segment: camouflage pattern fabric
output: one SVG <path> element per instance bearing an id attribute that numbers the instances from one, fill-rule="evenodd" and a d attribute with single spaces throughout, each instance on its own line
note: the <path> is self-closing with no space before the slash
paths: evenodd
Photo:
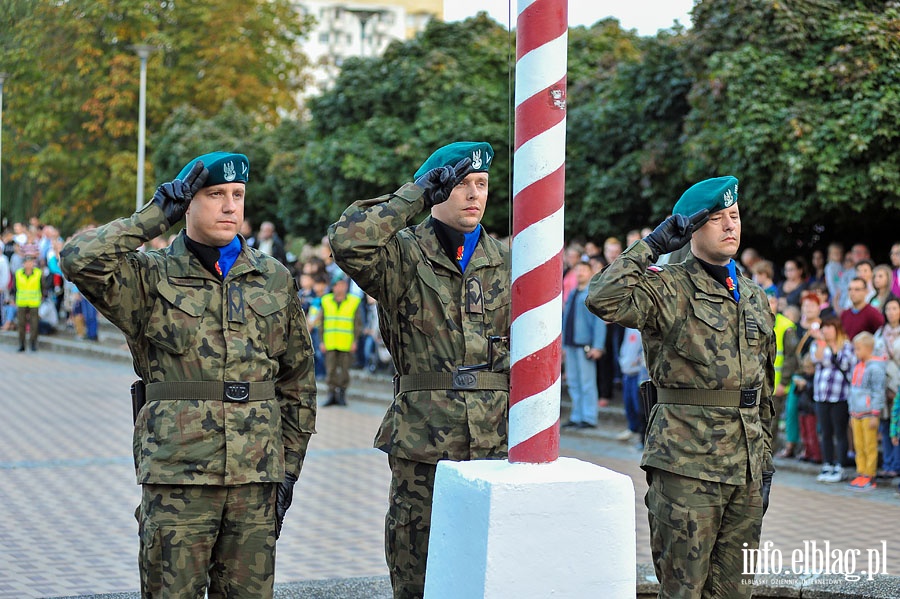
<path id="1" fill-rule="evenodd" d="M 395 193 L 351 204 L 328 232 L 335 262 L 378 302 L 379 326 L 397 372 L 401 375 L 453 371 L 459 366 L 487 363 L 489 335 L 509 335 L 511 270 L 509 249 L 483 232 L 464 274 L 448 257 L 437 239 L 431 218 L 411 227 L 410 223 L 424 208 L 422 189 L 409 183 Z M 406 391 L 395 396 L 376 435 L 375 446 L 389 454 L 392 469 L 391 502 L 385 523 L 385 548 L 396 598 L 423 596 L 435 464 L 441 459 L 464 460 L 507 457 L 508 392 L 481 390 Z M 509 371 L 508 344 L 499 343 L 495 344 L 492 371 Z"/>
<path id="2" fill-rule="evenodd" d="M 487 362 L 489 335 L 509 335 L 511 270 L 509 249 L 483 232 L 465 273 L 461 273 L 442 248 L 434 232 L 431 217 L 416 226 L 407 226 L 424 208 L 420 187 L 409 183 L 393 194 L 353 203 L 327 231 L 336 263 L 378 302 L 380 330 L 399 374 L 451 372 L 457 367 Z M 508 393 L 482 390 L 464 391 L 410 391 L 396 396 L 383 421 L 374 446 L 396 457 L 435 464 L 440 459 L 464 460 L 506 457 Z M 508 344 L 496 343 L 493 371 L 509 372 Z"/>
<path id="3" fill-rule="evenodd" d="M 655 569 L 660 583 L 660 597 L 749 597 L 753 585 L 741 585 L 743 542 L 751 548 L 758 546 L 762 516 L 762 471 L 774 471 L 772 448 L 774 409 L 772 398 L 775 354 L 774 318 L 762 289 L 745 276 L 739 275 L 740 300 L 735 302 L 726 288 L 714 280 L 691 253 L 682 263 L 650 267 L 653 253 L 642 239 L 628 248 L 606 269 L 592 279 L 586 305 L 602 319 L 640 330 L 650 377 L 657 387 L 714 390 L 761 389 L 759 402 L 751 408 L 656 404 L 651 411 L 641 465 L 647 471 L 651 486 L 646 496 Z"/>
<path id="4" fill-rule="evenodd" d="M 645 498 L 650 524 L 653 561 L 660 584 L 659 597 L 675 599 L 730 598 L 751 597 L 753 575 L 744 576 L 744 550 L 758 548 L 762 516 L 762 503 L 760 480 L 748 485 L 732 485 L 685 477 L 669 472 L 654 469 L 649 475 L 650 487 Z M 718 539 L 714 545 L 710 539 Z"/>
<path id="5" fill-rule="evenodd" d="M 142 598 L 147 599 L 170 597 L 202 597 L 209 581 L 209 599 L 259 599 L 273 596 L 275 549 L 275 485 L 266 483 L 231 487 L 186 485 L 143 485 L 142 502 L 136 513 L 140 532 L 139 556 Z"/>
<path id="6" fill-rule="evenodd" d="M 385 523 L 385 547 L 394 599 L 422 599 L 424 592 L 427 555 L 431 523 L 433 494 L 436 465 L 406 460 L 389 455 L 388 458 L 392 473 L 388 510 Z"/>
<path id="7" fill-rule="evenodd" d="M 592 279 L 586 304 L 599 318 L 641 330 L 649 376 L 657 387 L 732 390 L 762 388 L 760 400 L 755 408 L 730 408 L 658 404 L 652 409 L 641 465 L 704 480 L 739 485 L 761 480 L 762 471 L 774 471 L 771 451 L 774 410 L 772 399 L 775 355 L 774 319 L 762 289 L 747 277 L 739 275 L 740 300 L 736 304 L 727 290 L 708 275 L 692 254 L 683 263 L 648 269 L 652 259 L 650 248 L 641 240 L 626 249 L 608 268 Z"/>
<path id="8" fill-rule="evenodd" d="M 164 212 L 152 201 L 134 215 L 75 235 L 60 254 L 63 273 L 100 312 L 125 333 L 133 358 L 135 371 L 144 382 L 214 381 L 275 382 L 275 397 L 242 403 L 190 399 L 149 401 L 138 414 L 134 435 L 134 459 L 139 484 L 234 485 L 283 481 L 285 470 L 299 475 L 311 433 L 315 432 L 315 384 L 311 341 L 292 277 L 278 261 L 242 244 L 242 251 L 223 282 L 209 272 L 186 247 L 182 233 L 167 249 L 139 253 L 135 248 L 167 230 Z"/>

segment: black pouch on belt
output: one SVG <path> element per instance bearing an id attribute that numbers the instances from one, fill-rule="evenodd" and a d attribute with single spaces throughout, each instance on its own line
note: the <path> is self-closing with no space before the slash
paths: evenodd
<path id="1" fill-rule="evenodd" d="M 644 421 L 645 428 L 649 425 L 650 413 L 653 407 L 657 402 L 657 390 L 650 379 L 640 382 L 639 393 L 641 400 L 641 404 L 643 412 L 642 416 Z"/>
<path id="2" fill-rule="evenodd" d="M 137 416 L 140 410 L 146 404 L 146 386 L 143 380 L 137 380 L 132 385 L 130 389 L 131 393 L 133 413 L 133 423 L 136 423 Z"/>

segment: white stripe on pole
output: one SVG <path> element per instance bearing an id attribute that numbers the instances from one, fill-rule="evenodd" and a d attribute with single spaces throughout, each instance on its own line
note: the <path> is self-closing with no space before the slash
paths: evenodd
<path id="1" fill-rule="evenodd" d="M 565 161 L 565 154 L 559 152 L 559 147 L 565 147 L 566 131 L 566 120 L 564 117 L 560 122 L 525 143 L 515 151 L 516 164 L 528 164 L 529 168 L 518 168 L 514 170 L 513 185 L 513 193 L 514 197 L 527 187 L 548 176 L 563 166 Z"/>
<path id="2" fill-rule="evenodd" d="M 539 393 L 522 400 L 511 407 L 509 413 L 509 445 L 514 446 L 541 432 L 546 422 L 555 422 L 559 417 L 559 402 L 561 381 L 558 377 L 551 386 Z"/>
<path id="3" fill-rule="evenodd" d="M 564 213 L 561 209 L 520 231 L 513 239 L 512 251 L 517 258 L 512 265 L 512 277 L 514 281 L 524 274 L 543 264 L 548 260 L 548 255 L 544 252 L 548 248 L 558 248 L 558 252 L 563 250 L 564 244 Z"/>
<path id="4" fill-rule="evenodd" d="M 564 34 L 521 57 L 518 62 L 515 86 L 515 97 L 516 107 L 537 93 L 545 92 L 547 88 L 558 82 L 566 75 L 567 57 L 567 34 Z"/>
<path id="5" fill-rule="evenodd" d="M 511 337 L 517 340 L 510 350 L 510 357 L 511 363 L 515 363 L 546 347 L 555 341 L 560 334 L 562 317 L 562 295 L 557 295 L 554 299 L 522 314 L 511 324 Z"/>
<path id="6" fill-rule="evenodd" d="M 539 0 L 518 0 L 517 5 L 518 12 L 517 15 L 521 15 L 527 8 Z"/>

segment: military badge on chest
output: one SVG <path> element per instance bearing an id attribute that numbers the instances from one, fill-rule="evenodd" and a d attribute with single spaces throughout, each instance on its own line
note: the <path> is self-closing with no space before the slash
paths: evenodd
<path id="1" fill-rule="evenodd" d="M 477 276 L 470 276 L 466 281 L 466 312 L 469 314 L 484 314 L 484 303 L 482 283 Z"/>
<path id="2" fill-rule="evenodd" d="M 237 284 L 233 283 L 228 286 L 227 297 L 228 307 L 227 305 L 228 323 L 245 324 L 244 306 L 245 307 L 242 288 Z"/>

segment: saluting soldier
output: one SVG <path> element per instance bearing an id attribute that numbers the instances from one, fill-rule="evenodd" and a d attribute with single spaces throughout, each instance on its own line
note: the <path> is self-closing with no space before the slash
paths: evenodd
<path id="1" fill-rule="evenodd" d="M 139 562 L 143 597 L 203 597 L 208 585 L 209 597 L 256 598 L 273 596 L 275 545 L 315 424 L 315 386 L 312 348 L 301 305 L 290 272 L 277 260 L 249 247 L 238 232 L 242 222 L 249 161 L 243 154 L 216 152 L 198 157 L 186 165 L 175 180 L 160 186 L 150 202 L 135 214 L 74 236 L 61 253 L 62 270 L 92 304 L 125 333 L 139 380 L 133 388 L 136 407 L 133 450 L 138 483 L 142 485 L 142 502 L 136 513 L 140 536 Z M 168 248 L 140 253 L 136 248 L 174 227 L 185 217 L 186 227 Z"/>
<path id="2" fill-rule="evenodd" d="M 506 457 L 509 352 L 504 338 L 509 332 L 511 269 L 509 248 L 484 232 L 480 224 L 488 197 L 488 171 L 495 152 L 485 142 L 457 142 L 436 150 L 415 173 L 415 183 L 407 183 L 394 193 L 352 204 L 328 230 L 335 262 L 378 303 L 380 329 L 399 375 L 395 379 L 395 396 L 377 434 L 374 445 L 387 453 L 392 475 L 390 502 L 385 524 L 385 551 L 395 598 L 415 598 L 423 596 L 436 462 Z M 418 224 L 413 222 L 423 209 L 430 209 L 430 216 Z"/>
<path id="3" fill-rule="evenodd" d="M 642 463 L 650 486 L 644 501 L 648 508 L 653 558 L 662 598 L 750 597 L 753 575 L 744 576 L 744 550 L 757 548 L 774 467 L 772 458 L 774 361 L 776 353 L 773 319 L 764 291 L 737 270 L 734 258 L 739 248 L 741 231 L 737 179 L 729 176 L 705 180 L 690 187 L 674 205 L 673 214 L 643 239 L 635 242 L 591 282 L 587 306 L 601 318 L 641 330 L 649 373 L 657 403 L 651 410 Z M 690 242 L 690 253 L 683 262 L 662 267 L 654 265 L 659 256 L 676 250 Z"/>

